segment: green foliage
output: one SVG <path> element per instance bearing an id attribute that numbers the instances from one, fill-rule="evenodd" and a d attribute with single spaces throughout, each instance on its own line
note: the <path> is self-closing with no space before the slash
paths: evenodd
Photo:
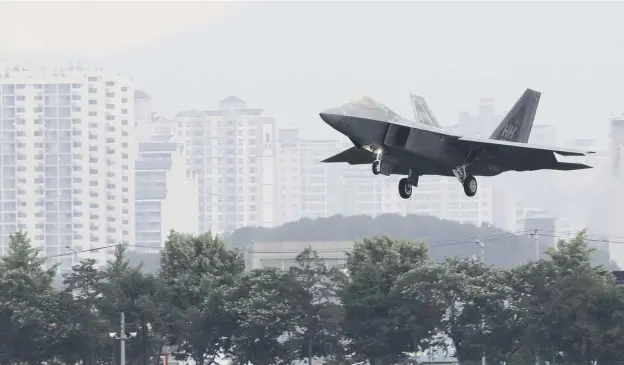
<path id="1" fill-rule="evenodd" d="M 238 327 L 234 332 L 231 352 L 237 363 L 249 363 L 263 365 L 285 362 L 289 363 L 290 354 L 285 343 L 289 335 L 297 331 L 297 324 L 295 310 L 296 306 L 294 293 L 295 289 L 293 280 L 288 273 L 277 269 L 257 269 L 242 276 L 234 297 L 237 298 L 234 305 Z"/>
<path id="2" fill-rule="evenodd" d="M 233 251 L 227 250 L 221 240 L 208 234 L 194 236 L 171 232 L 162 254 L 160 276 L 165 287 L 167 304 L 164 309 L 165 313 L 166 329 L 169 335 L 169 341 L 191 356 L 197 364 L 212 364 L 218 355 L 229 350 L 229 341 L 236 327 L 236 322 L 231 305 L 231 294 L 244 268 L 242 257 Z"/>
<path id="3" fill-rule="evenodd" d="M 393 361 L 399 359 L 405 351 L 414 350 L 413 344 L 421 341 L 412 337 L 412 333 L 403 326 L 397 326 L 392 313 L 397 310 L 397 301 L 392 297 L 393 288 L 398 278 L 412 270 L 417 269 L 427 262 L 427 250 L 423 243 L 391 239 L 387 237 L 377 237 L 357 242 L 352 252 L 347 255 L 347 271 L 349 279 L 344 290 L 342 299 L 345 312 L 343 327 L 345 334 L 349 339 L 348 349 L 376 362 Z"/>
<path id="4" fill-rule="evenodd" d="M 288 273 L 292 281 L 292 287 L 294 291 L 294 314 L 299 330 L 289 335 L 288 344 L 294 358 L 300 360 L 307 359 L 309 363 L 315 358 L 322 358 L 331 357 L 342 351 L 341 336 L 341 323 L 344 317 L 344 312 L 340 300 L 340 293 L 346 283 L 346 278 L 344 273 L 336 268 L 329 268 L 316 252 L 307 248 L 296 257 L 296 265 L 290 268 Z"/>
<path id="5" fill-rule="evenodd" d="M 486 241 L 486 262 L 501 268 L 508 269 L 535 259 L 535 243 L 526 235 L 517 235 L 489 226 L 477 227 L 471 224 L 463 224 L 453 221 L 441 220 L 431 216 L 417 215 L 400 216 L 395 214 L 387 214 L 375 217 L 365 216 L 337 216 L 315 219 L 303 219 L 273 228 L 247 227 L 235 231 L 224 239 L 233 247 L 243 249 L 253 240 L 260 242 L 269 242 L 356 241 L 368 237 L 383 236 L 391 232 L 394 237 L 400 237 L 410 240 L 422 240 L 429 245 L 429 257 L 432 261 L 442 262 L 448 257 L 462 257 L 469 258 L 475 255 L 479 257 L 480 249 L 477 245 L 465 244 L 466 241 L 480 238 Z M 596 250 L 592 255 L 592 263 L 604 265 L 608 270 L 620 270 L 615 263 L 609 261 L 608 254 L 601 250 Z M 542 241 L 550 237 L 541 237 Z"/>
<path id="6" fill-rule="evenodd" d="M 361 361 L 382 365 L 415 363 L 414 353 L 433 349 L 451 352 L 464 364 L 478 364 L 484 355 L 488 364 L 524 365 L 538 363 L 565 364 L 613 364 L 624 359 L 624 291 L 603 267 L 592 263 L 592 251 L 583 231 L 570 241 L 560 241 L 542 260 L 505 269 L 464 257 L 432 260 L 424 242 L 380 236 L 360 239 L 347 255 L 345 270 L 328 267 L 322 257 L 309 248 L 299 254 L 293 267 L 283 270 L 265 268 L 245 272 L 241 254 L 226 248 L 222 240 L 209 234 L 194 236 L 171 232 L 161 256 L 161 268 L 157 274 L 148 274 L 130 263 L 126 246 L 119 246 L 107 267 L 100 270 L 93 260 L 84 260 L 65 276 L 62 291 L 51 287 L 55 269 L 44 269 L 44 261 L 22 231 L 11 236 L 10 254 L 0 259 L 0 365 L 82 364 L 87 365 L 111 364 L 113 357 L 119 357 L 119 342 L 109 337 L 109 332 L 120 336 L 120 312 L 126 313 L 126 332 L 137 332 L 137 336 L 126 341 L 127 364 L 157 365 L 163 346 L 173 346 L 179 357 L 189 357 L 202 365 L 213 365 L 219 356 L 226 355 L 237 364 L 272 365 L 315 360 L 333 364 L 351 364 Z"/>

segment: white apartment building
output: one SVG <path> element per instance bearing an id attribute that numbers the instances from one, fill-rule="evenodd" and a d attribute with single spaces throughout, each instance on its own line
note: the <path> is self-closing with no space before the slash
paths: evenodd
<path id="1" fill-rule="evenodd" d="M 198 215 L 199 211 L 199 204 L 197 179 L 194 172 L 187 168 L 183 145 L 178 143 L 155 142 L 139 143 L 139 155 L 136 165 L 136 237 L 135 242 L 137 251 L 144 252 L 159 252 L 172 229 L 182 233 L 197 234 L 199 227 Z"/>
<path id="2" fill-rule="evenodd" d="M 336 214 L 343 213 L 344 201 L 342 192 L 343 178 L 340 164 L 325 164 L 320 162 L 346 148 L 343 142 L 335 140 L 309 140 L 301 139 L 297 129 L 281 129 L 278 136 L 277 157 L 276 206 L 276 222 L 280 224 L 305 218 L 313 218 L 328 217 Z"/>
<path id="3" fill-rule="evenodd" d="M 275 224 L 275 179 L 276 171 L 274 167 L 276 146 L 274 142 L 275 133 L 275 118 L 263 116 L 263 109 L 248 108 L 243 100 L 235 96 L 231 96 L 221 101 L 217 110 L 191 110 L 181 112 L 175 117 L 185 140 L 188 165 L 197 172 L 199 187 L 199 213 L 200 231 L 204 232 L 209 231 L 218 234 L 247 226 L 259 226 L 270 227 Z"/>
<path id="4" fill-rule="evenodd" d="M 140 90 L 135 90 L 135 114 L 136 134 L 138 142 L 154 142 L 158 141 L 167 142 L 184 142 L 182 130 L 177 122 L 164 117 L 158 114 L 155 110 L 152 103 L 152 98 L 147 94 Z"/>
<path id="5" fill-rule="evenodd" d="M 537 124 L 533 126 L 529 139 L 529 143 L 534 144 L 545 146 L 557 146 L 556 133 L 556 127 L 552 125 L 542 124 Z"/>
<path id="6" fill-rule="evenodd" d="M 0 181 L 0 247 L 3 255 L 7 253 L 8 235 L 18 229 L 26 230 L 34 245 L 40 247 L 47 257 L 122 243 L 132 244 L 134 233 L 134 162 L 136 157 L 133 89 L 129 81 L 116 74 L 104 72 L 100 69 L 92 71 L 69 68 L 44 71 L 32 71 L 17 69 L 0 72 L 0 167 L 2 174 Z M 62 270 L 67 270 L 78 258 L 93 257 L 103 264 L 109 251 L 104 249 L 85 254 L 65 256 L 59 259 Z"/>

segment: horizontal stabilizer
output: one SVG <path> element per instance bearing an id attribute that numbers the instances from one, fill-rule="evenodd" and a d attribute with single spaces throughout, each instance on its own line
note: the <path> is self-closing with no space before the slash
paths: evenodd
<path id="1" fill-rule="evenodd" d="M 567 171 L 575 170 L 588 169 L 592 168 L 592 167 L 585 164 L 579 163 L 575 163 L 559 162 L 557 165 L 556 170 Z"/>
<path id="2" fill-rule="evenodd" d="M 558 147 L 552 147 L 515 142 L 500 140 L 476 138 L 478 137 L 461 136 L 457 141 L 468 143 L 473 148 L 485 148 L 492 151 L 494 154 L 494 148 L 498 148 L 500 150 L 507 148 L 514 148 L 521 150 L 551 151 L 562 156 L 583 156 L 596 153 L 593 151 L 588 151 Z"/>
<path id="3" fill-rule="evenodd" d="M 363 149 L 354 146 L 322 161 L 324 163 L 331 163 L 344 162 L 348 163 L 352 165 L 367 164 L 373 163 L 375 159 L 372 153 Z"/>

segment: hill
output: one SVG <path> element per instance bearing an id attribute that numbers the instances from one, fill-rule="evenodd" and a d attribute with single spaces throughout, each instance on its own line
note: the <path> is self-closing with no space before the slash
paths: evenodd
<path id="1" fill-rule="evenodd" d="M 314 241 L 352 241 L 365 237 L 386 235 L 394 238 L 421 239 L 429 246 L 431 260 L 440 261 L 446 257 L 457 256 L 463 257 L 480 256 L 481 248 L 474 242 L 477 238 L 485 244 L 485 262 L 504 268 L 508 268 L 535 259 L 535 241 L 531 239 L 528 232 L 508 232 L 489 226 L 478 227 L 471 224 L 461 224 L 453 221 L 443 220 L 430 216 L 414 215 L 401 216 L 392 214 L 375 217 L 361 216 L 344 217 L 340 215 L 312 220 L 304 219 L 273 228 L 248 227 L 239 229 L 223 237 L 232 248 L 243 249 L 252 241 L 263 242 Z M 615 263 L 609 262 L 607 253 L 597 249 L 593 256 L 594 263 L 604 265 L 607 270 L 620 270 Z M 538 239 L 545 241 L 551 240 L 558 235 L 552 232 L 538 232 Z M 543 251 L 547 248 L 543 243 L 539 249 Z"/>

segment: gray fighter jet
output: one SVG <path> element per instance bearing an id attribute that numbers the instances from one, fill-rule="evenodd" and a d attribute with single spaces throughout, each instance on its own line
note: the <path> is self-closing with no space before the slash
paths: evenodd
<path id="1" fill-rule="evenodd" d="M 527 144 L 541 94 L 531 89 L 527 89 L 488 139 L 464 136 L 445 131 L 438 122 L 422 97 L 412 95 L 412 104 L 416 121 L 406 120 L 386 106 L 367 98 L 319 113 L 323 121 L 350 139 L 354 146 L 323 161 L 327 163 L 344 162 L 354 165 L 371 164 L 373 175 L 407 175 L 399 181 L 399 195 L 406 200 L 412 195 L 412 187 L 417 187 L 420 175 L 455 176 L 463 186 L 466 196 L 473 197 L 477 191 L 477 182 L 474 176 L 494 176 L 507 171 L 562 170 L 574 170 L 592 168 L 584 164 L 558 161 L 555 154 L 566 156 L 582 156 L 595 152 L 541 146 Z"/>

